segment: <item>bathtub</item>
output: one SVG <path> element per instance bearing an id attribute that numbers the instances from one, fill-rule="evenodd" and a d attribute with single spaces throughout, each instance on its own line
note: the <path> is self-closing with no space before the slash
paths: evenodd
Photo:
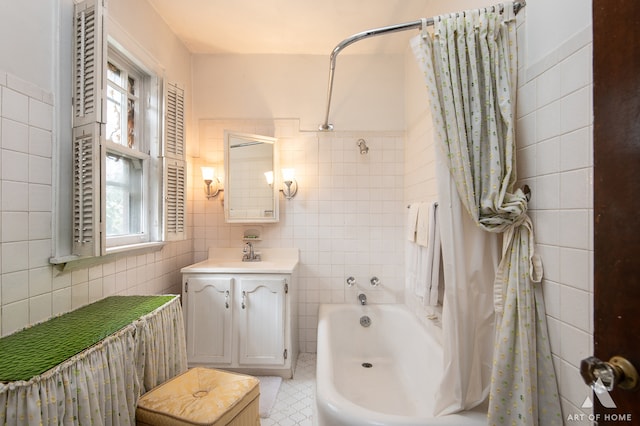
<path id="1" fill-rule="evenodd" d="M 316 405 L 319 426 L 361 426 L 487 425 L 487 408 L 486 403 L 470 411 L 435 418 L 432 413 L 442 370 L 442 348 L 439 334 L 441 329 L 435 326 L 425 327 L 404 305 L 382 305 L 326 304 L 320 306 L 318 327 Z M 367 328 L 360 324 L 362 316 L 369 316 L 370 324 Z"/>

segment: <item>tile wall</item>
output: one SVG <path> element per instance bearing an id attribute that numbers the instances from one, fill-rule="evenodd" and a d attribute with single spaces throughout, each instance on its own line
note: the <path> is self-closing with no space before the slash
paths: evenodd
<path id="1" fill-rule="evenodd" d="M 161 251 L 135 256 L 120 255 L 105 263 L 63 272 L 51 266 L 48 259 L 52 256 L 52 216 L 54 209 L 55 144 L 53 134 L 54 101 L 52 94 L 0 70 L 0 222 L 0 335 L 4 336 L 31 324 L 36 323 L 113 294 L 133 294 L 176 293 L 180 291 L 179 268 L 191 263 L 193 254 L 190 240 L 167 244 Z"/>
<path id="2" fill-rule="evenodd" d="M 436 174 L 436 147 L 433 135 L 433 128 L 427 90 L 423 75 L 418 66 L 412 52 L 408 49 L 405 59 L 405 95 L 406 129 L 404 183 L 404 202 L 405 206 L 415 203 L 423 202 L 437 198 L 438 192 Z M 407 284 L 405 290 L 405 303 L 417 316 L 422 322 L 431 321 L 427 319 L 433 312 L 432 308 L 425 309 L 422 300 L 414 295 L 414 288 Z M 405 218 L 404 225 L 406 230 L 407 223 L 406 219 L 407 213 L 405 208 Z M 403 243 L 408 247 L 408 242 L 403 239 Z"/>
<path id="3" fill-rule="evenodd" d="M 298 193 L 291 201 L 280 198 L 280 223 L 260 225 L 262 239 L 258 247 L 296 247 L 300 249 L 298 293 L 301 352 L 316 352 L 317 315 L 319 303 L 356 303 L 356 288 L 347 289 L 345 282 L 347 277 L 354 276 L 359 285 L 373 302 L 402 302 L 404 287 L 404 248 L 403 233 L 405 208 L 403 203 L 404 139 L 402 132 L 299 132 L 298 120 L 201 120 L 199 125 L 200 157 L 194 160 L 190 207 L 194 239 L 195 261 L 204 260 L 208 247 L 237 247 L 241 251 L 243 230 L 256 225 L 225 224 L 222 204 L 219 199 L 206 200 L 199 170 L 203 164 L 223 167 L 223 129 L 273 136 L 279 138 L 281 167 L 295 167 L 299 186 Z M 359 138 L 364 138 L 370 149 L 368 155 L 361 155 L 356 145 Z M 368 283 L 372 276 L 379 277 L 383 285 L 373 290 Z"/>
<path id="4" fill-rule="evenodd" d="M 578 370 L 580 361 L 593 353 L 593 243 L 592 128 L 593 124 L 592 99 L 592 31 L 590 26 L 568 40 L 540 62 L 520 69 L 517 111 L 517 148 L 518 176 L 522 184 L 526 183 L 532 188 L 531 215 L 534 222 L 537 247 L 544 263 L 544 275 L 543 286 L 551 344 L 562 400 L 564 415 L 591 411 L 580 408 L 591 390 L 583 384 Z M 518 31 L 518 45 L 525 46 L 524 23 Z"/>
<path id="5" fill-rule="evenodd" d="M 6 334 L 29 323 L 45 319 L 52 314 L 51 281 L 51 270 L 47 262 L 51 252 L 52 182 L 52 160 L 53 98 L 50 94 L 8 74 L 0 72 L 0 152 L 2 168 L 0 174 L 1 204 L 0 254 L 1 258 L 0 297 L 2 312 L 0 317 L 2 334 Z"/>

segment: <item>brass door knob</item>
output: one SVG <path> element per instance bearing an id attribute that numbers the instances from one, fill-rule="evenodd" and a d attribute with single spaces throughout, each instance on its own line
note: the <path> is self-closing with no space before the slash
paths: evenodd
<path id="1" fill-rule="evenodd" d="M 608 391 L 612 391 L 615 386 L 625 390 L 632 390 L 637 388 L 639 379 L 638 373 L 635 367 L 626 359 L 620 356 L 614 356 L 607 362 L 601 360 L 593 356 L 582 360 L 580 367 L 580 372 L 583 379 L 586 384 L 593 387 L 599 378 Z"/>

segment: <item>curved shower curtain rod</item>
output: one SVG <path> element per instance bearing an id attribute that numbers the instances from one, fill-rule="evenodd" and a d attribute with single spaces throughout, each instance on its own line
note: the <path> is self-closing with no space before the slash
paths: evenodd
<path id="1" fill-rule="evenodd" d="M 353 35 L 339 43 L 333 50 L 330 55 L 330 66 L 325 119 L 324 123 L 319 126 L 319 131 L 329 131 L 333 130 L 333 125 L 328 123 L 331 100 L 332 96 L 333 84 L 337 55 L 346 47 L 360 40 L 375 36 L 414 29 L 420 28 L 424 25 L 431 26 L 434 22 L 434 18 L 422 19 L 405 23 L 367 30 Z M 516 14 L 526 5 L 525 1 L 513 3 L 514 13 Z M 497 6 L 502 13 L 503 4 Z"/>

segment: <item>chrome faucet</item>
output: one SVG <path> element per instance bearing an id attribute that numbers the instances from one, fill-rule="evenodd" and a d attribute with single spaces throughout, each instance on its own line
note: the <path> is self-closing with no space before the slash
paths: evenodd
<path id="1" fill-rule="evenodd" d="M 358 295 L 358 299 L 361 305 L 366 305 L 367 301 L 366 295 L 363 293 L 361 293 Z"/>
<path id="2" fill-rule="evenodd" d="M 253 246 L 251 242 L 246 242 L 246 243 L 243 250 L 243 254 L 242 261 L 246 261 L 250 262 L 259 261 L 261 260 L 260 254 L 255 254 Z"/>

